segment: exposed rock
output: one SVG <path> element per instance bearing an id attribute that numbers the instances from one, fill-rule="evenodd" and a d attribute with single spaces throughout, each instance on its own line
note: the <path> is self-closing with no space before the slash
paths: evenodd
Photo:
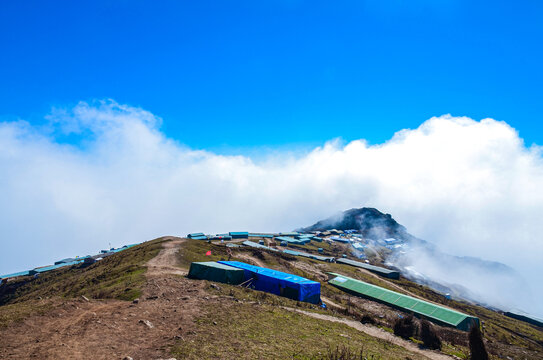
<path id="1" fill-rule="evenodd" d="M 215 289 L 220 291 L 221 289 L 218 285 L 211 283 L 210 286 L 211 287 Z"/>
<path id="2" fill-rule="evenodd" d="M 146 320 L 139 320 L 139 323 L 141 323 L 145 325 L 149 328 L 151 329 L 155 327 L 154 326 L 150 321 Z"/>

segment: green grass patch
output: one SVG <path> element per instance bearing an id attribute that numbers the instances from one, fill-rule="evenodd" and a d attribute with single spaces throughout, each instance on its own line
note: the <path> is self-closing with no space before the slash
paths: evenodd
<path id="1" fill-rule="evenodd" d="M 172 350 L 173 357 L 188 359 L 216 358 L 227 359 L 323 359 L 330 350 L 338 347 L 348 347 L 357 353 L 361 351 L 370 358 L 379 359 L 403 359 L 407 356 L 414 356 L 405 349 L 366 335 L 344 324 L 321 320 L 266 304 L 259 305 L 233 301 L 229 303 L 222 301 L 220 307 L 217 303 L 206 305 L 202 310 L 202 316 L 197 319 L 195 333 L 186 335 L 183 341 L 179 341 Z"/>

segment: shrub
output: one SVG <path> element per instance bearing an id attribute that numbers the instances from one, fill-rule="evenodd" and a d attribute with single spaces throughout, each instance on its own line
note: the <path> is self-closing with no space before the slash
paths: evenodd
<path id="1" fill-rule="evenodd" d="M 439 337 L 431 325 L 427 320 L 422 320 L 420 327 L 420 339 L 425 347 L 431 349 L 436 349 L 441 350 L 441 341 Z"/>
<path id="2" fill-rule="evenodd" d="M 364 324 L 376 324 L 376 322 L 374 318 L 367 314 L 365 314 L 360 318 L 360 322 Z"/>
<path id="3" fill-rule="evenodd" d="M 415 333 L 416 327 L 414 319 L 412 315 L 403 318 L 399 318 L 395 323 L 393 328 L 394 334 L 403 338 L 408 339 L 412 337 Z"/>
<path id="4" fill-rule="evenodd" d="M 474 324 L 471 329 L 468 336 L 469 339 L 470 357 L 471 360 L 488 360 L 489 357 L 484 344 L 482 335 L 478 325 Z"/>

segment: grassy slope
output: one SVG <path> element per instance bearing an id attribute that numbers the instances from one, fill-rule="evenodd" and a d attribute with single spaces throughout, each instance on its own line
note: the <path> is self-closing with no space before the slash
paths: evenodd
<path id="1" fill-rule="evenodd" d="M 485 337 L 488 341 L 489 350 L 496 358 L 503 355 L 515 357 L 538 358 L 537 353 L 543 353 L 543 329 L 519 321 L 490 310 L 463 302 L 446 299 L 441 295 L 426 287 L 401 278 L 400 280 L 387 280 L 399 286 L 408 291 L 430 300 L 459 310 L 478 317 L 482 320 Z M 351 315 L 359 316 L 364 315 L 365 311 L 357 308 L 356 304 L 351 303 L 350 298 L 338 289 L 322 281 L 315 272 L 308 272 L 292 265 L 292 261 L 308 264 L 322 272 L 336 272 L 396 291 L 399 291 L 383 280 L 362 272 L 356 268 L 346 265 L 334 263 L 330 264 L 300 257 L 292 257 L 271 252 L 237 248 L 232 250 L 232 260 L 237 260 L 236 254 L 246 254 L 256 257 L 261 261 L 275 269 L 299 275 L 314 280 L 321 281 L 322 285 L 321 291 L 323 295 L 351 309 Z M 204 242 L 193 241 L 186 244 L 187 253 L 179 257 L 187 268 L 191 261 L 223 260 L 227 258 L 226 249 L 222 246 L 211 244 Z M 446 328 L 439 328 L 440 332 L 445 338 L 443 352 L 463 358 L 467 358 L 469 353 L 467 346 L 467 334 Z M 310 246 L 300 248 L 310 252 L 319 247 L 325 248 L 325 252 L 332 251 L 331 247 L 320 243 L 316 243 Z M 377 321 L 383 328 L 390 330 L 391 325 L 383 321 Z M 212 257 L 205 256 L 206 250 L 212 250 Z M 529 350 L 528 355 L 523 352 Z"/>
<path id="2" fill-rule="evenodd" d="M 208 292 L 212 295 L 224 297 L 225 302 L 219 306 L 202 305 L 202 314 L 197 324 L 198 331 L 174 348 L 174 354 L 195 358 L 200 350 L 202 357 L 212 357 L 217 354 L 224 354 L 224 349 L 235 350 L 236 346 L 243 350 L 237 357 L 253 358 L 264 357 L 282 357 L 317 358 L 336 345 L 350 343 L 355 350 L 363 349 L 367 355 L 379 354 L 383 358 L 403 358 L 402 349 L 393 348 L 344 325 L 318 320 L 284 310 L 280 306 L 297 307 L 311 311 L 322 312 L 310 304 L 300 303 L 285 298 L 221 284 L 221 291 L 209 287 Z M 61 269 L 44 274 L 37 279 L 23 278 L 19 288 L 13 293 L 0 295 L 0 326 L 7 326 L 32 314 L 48 311 L 54 304 L 45 300 L 61 297 L 68 298 L 83 295 L 94 298 L 111 298 L 129 300 L 139 296 L 145 280 L 145 262 L 155 256 L 161 248 L 163 239 L 156 239 L 112 256 L 89 267 Z M 509 355 L 516 358 L 539 358 L 533 354 L 543 353 L 543 330 L 480 307 L 446 299 L 427 288 L 401 278 L 393 283 L 411 292 L 416 293 L 426 298 L 480 317 L 484 324 L 485 337 L 489 340 L 488 346 L 495 355 Z M 263 251 L 232 248 L 231 260 L 244 260 L 239 256 L 248 255 L 255 257 L 272 268 L 296 274 L 322 282 L 322 295 L 348 308 L 347 316 L 358 318 L 366 313 L 350 297 L 323 281 L 322 274 L 328 271 L 337 272 L 382 286 L 392 288 L 386 282 L 346 265 L 325 263 L 309 259 Z M 226 260 L 230 257 L 226 247 L 188 239 L 183 245 L 179 258 L 182 267 L 189 268 L 191 261 L 207 261 Z M 461 332 L 462 340 L 455 340 L 453 335 L 444 345 L 444 352 L 467 358 L 465 334 Z M 306 250 L 311 251 L 319 247 L 325 247 L 326 252 L 341 252 L 326 245 L 316 244 Z M 385 330 L 391 327 L 382 319 L 376 320 Z M 204 254 L 209 250 L 213 251 L 210 257 Z"/>
<path id="3" fill-rule="evenodd" d="M 255 359 L 262 358 L 285 359 L 289 358 L 300 359 L 310 359 L 324 357 L 328 350 L 343 346 L 347 346 L 355 352 L 362 352 L 367 358 L 382 359 L 402 359 L 415 356 L 402 348 L 371 337 L 345 325 L 312 318 L 268 304 L 250 304 L 238 302 L 228 302 L 219 306 L 209 305 L 203 308 L 203 315 L 197 320 L 197 332 L 180 342 L 171 352 L 177 358 L 190 359 L 211 358 L 232 359 Z"/>
<path id="4" fill-rule="evenodd" d="M 83 295 L 89 298 L 131 300 L 140 296 L 141 288 L 145 281 L 145 263 L 156 255 L 162 246 L 162 239 L 156 239 L 110 256 L 86 268 L 75 266 L 64 268 L 41 274 L 38 278 L 24 277 L 9 283 L 10 287 L 17 288 L 13 292 L 9 291 L 0 295 L 0 327 L 8 326 L 12 323 L 23 319 L 32 314 L 45 312 L 52 308 L 53 302 L 46 299 L 65 298 L 71 298 Z"/>

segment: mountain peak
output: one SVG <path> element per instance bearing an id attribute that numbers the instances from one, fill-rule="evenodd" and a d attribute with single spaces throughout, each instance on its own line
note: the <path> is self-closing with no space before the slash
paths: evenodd
<path id="1" fill-rule="evenodd" d="M 313 225 L 300 230 L 307 232 L 310 231 L 322 231 L 334 229 L 343 230 L 348 230 L 352 229 L 357 230 L 364 236 L 369 238 L 380 239 L 394 237 L 403 237 L 407 234 L 405 228 L 394 220 L 390 214 L 385 214 L 374 208 L 362 207 L 364 208 L 354 208 L 337 214 L 327 219 L 319 221 Z"/>

